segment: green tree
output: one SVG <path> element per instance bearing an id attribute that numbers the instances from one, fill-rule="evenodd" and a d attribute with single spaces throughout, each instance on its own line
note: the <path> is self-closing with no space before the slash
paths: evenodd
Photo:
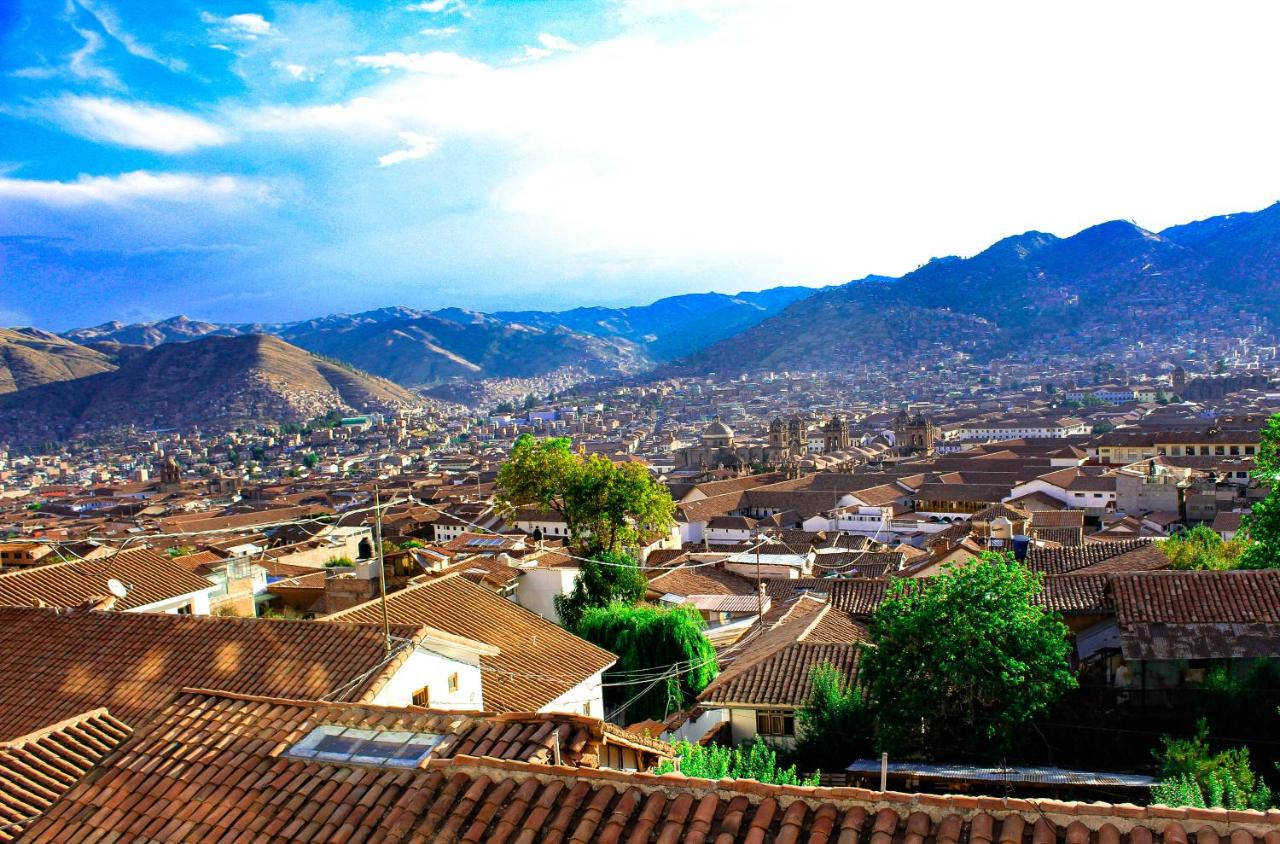
<path id="1" fill-rule="evenodd" d="M 312 451 L 309 451 L 303 456 L 302 461 L 304 466 L 309 469 L 314 469 L 319 464 L 320 460 L 319 455 Z"/>
<path id="2" fill-rule="evenodd" d="M 1242 540 L 1225 541 L 1207 525 L 1198 525 L 1160 543 L 1159 548 L 1169 559 L 1171 568 L 1179 570 L 1226 570 L 1238 567 L 1246 546 Z"/>
<path id="3" fill-rule="evenodd" d="M 957 754 L 999 756 L 1008 749 L 1016 730 L 1076 685 L 1068 663 L 1068 630 L 1059 618 L 1036 605 L 1035 598 L 1041 590 L 1041 577 L 1008 556 L 989 552 L 963 564 L 945 566 L 943 573 L 924 582 L 899 579 L 891 584 L 886 599 L 871 617 L 870 632 L 874 647 L 865 651 L 861 667 L 862 681 L 876 713 L 876 736 L 881 748 L 897 755 L 925 754 L 938 759 Z"/>
<path id="4" fill-rule="evenodd" d="M 572 631 L 576 631 L 585 612 L 590 609 L 607 606 L 612 603 L 635 604 L 644 597 L 647 587 L 647 580 L 633 559 L 624 554 L 613 552 L 600 552 L 593 558 L 580 561 L 579 573 L 570 592 L 555 596 L 554 604 L 562 626 Z"/>
<path id="5" fill-rule="evenodd" d="M 729 748 L 719 745 L 694 745 L 684 739 L 673 745 L 679 762 L 677 770 L 689 777 L 717 780 L 722 779 L 751 779 L 770 784 L 816 786 L 820 783 L 817 772 L 803 782 L 797 774 L 795 765 L 785 768 L 778 767 L 776 751 L 757 736 L 754 742 L 745 748 Z M 653 771 L 658 774 L 677 771 L 676 761 L 664 760 Z"/>
<path id="6" fill-rule="evenodd" d="M 603 456 L 574 454 L 569 438 L 536 439 L 526 434 L 518 438 L 497 476 L 497 505 L 510 518 L 518 507 L 531 506 L 544 513 L 557 513 L 566 524 L 571 545 L 584 557 L 592 557 L 601 552 L 613 552 L 673 525 L 674 504 L 667 489 L 653 478 L 645 467 L 638 463 L 615 464 Z"/>
<path id="7" fill-rule="evenodd" d="M 1241 558 L 1240 567 L 1256 569 L 1280 567 L 1280 413 L 1271 416 L 1261 430 L 1260 445 L 1255 460 L 1255 469 L 1253 475 L 1261 483 L 1269 486 L 1269 492 L 1264 499 L 1253 504 L 1251 512 L 1242 519 L 1241 531 L 1250 543 Z"/>
<path id="8" fill-rule="evenodd" d="M 797 711 L 797 755 L 806 762 L 807 769 L 843 770 L 852 760 L 873 752 L 873 713 L 864 699 L 861 687 L 828 662 L 822 662 L 811 669 L 811 693 L 805 705 Z"/>
<path id="9" fill-rule="evenodd" d="M 1177 806 L 1216 807 L 1264 810 L 1272 806 L 1271 788 L 1252 770 L 1249 749 L 1244 747 L 1228 749 L 1215 753 L 1210 749 L 1209 728 L 1206 719 L 1198 720 L 1195 734 L 1191 738 L 1182 739 L 1166 736 L 1162 738 L 1162 748 L 1155 753 L 1159 768 L 1160 782 L 1152 789 L 1152 802 Z"/>
<path id="10" fill-rule="evenodd" d="M 696 610 L 687 606 L 664 608 L 615 602 L 606 607 L 591 608 L 584 613 L 576 629 L 579 636 L 617 655 L 618 663 L 604 675 L 604 703 L 611 713 L 616 711 L 623 723 L 650 718 L 660 719 L 685 706 L 714 679 L 718 671 L 715 651 L 703 633 L 705 622 Z"/>

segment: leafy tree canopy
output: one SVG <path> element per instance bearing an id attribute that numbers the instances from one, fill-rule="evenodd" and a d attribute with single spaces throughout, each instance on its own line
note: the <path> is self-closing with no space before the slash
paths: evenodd
<path id="1" fill-rule="evenodd" d="M 1162 542 L 1159 547 L 1169 559 L 1171 568 L 1179 570 L 1223 570 L 1237 568 L 1247 545 L 1237 538 L 1226 542 L 1208 526 L 1198 525 L 1193 528 Z"/>
<path id="2" fill-rule="evenodd" d="M 1007 749 L 1016 730 L 1076 685 L 1068 664 L 1068 630 L 1059 618 L 1033 601 L 1041 589 L 1041 578 L 1008 556 L 989 552 L 963 564 L 946 566 L 942 574 L 924 581 L 895 581 L 871 620 L 870 632 L 874 647 L 864 651 L 860 675 L 870 703 L 876 710 L 876 736 L 881 748 L 897 755 L 925 754 L 936 760 L 952 755 L 997 756 Z"/>
<path id="3" fill-rule="evenodd" d="M 681 606 L 668 609 L 653 606 L 613 603 L 608 606 L 587 609 L 576 629 L 578 635 L 618 656 L 618 663 L 603 676 L 606 684 L 613 682 L 622 685 L 606 685 L 604 692 L 605 705 L 610 711 L 621 710 L 622 723 L 652 718 L 660 719 L 683 707 L 708 685 L 718 672 L 715 650 L 703 633 L 705 622 L 693 607 Z"/>
<path id="4" fill-rule="evenodd" d="M 1240 567 L 1257 569 L 1280 567 L 1280 413 L 1271 416 L 1261 431 L 1260 445 L 1255 460 L 1254 477 L 1271 488 L 1266 498 L 1253 504 L 1251 512 L 1242 521 L 1241 529 L 1250 542 L 1241 559 Z"/>
<path id="5" fill-rule="evenodd" d="M 569 438 L 536 439 L 524 434 L 515 441 L 509 457 L 499 470 L 497 478 L 497 504 L 510 516 L 520 506 L 533 506 L 545 513 L 556 513 L 565 521 L 571 545 L 585 557 L 635 544 L 642 538 L 667 529 L 673 524 L 674 504 L 667 489 L 653 478 L 645 467 L 638 463 L 615 464 L 601 455 L 584 456 L 573 452 Z"/>
<path id="6" fill-rule="evenodd" d="M 577 630 L 584 613 L 589 609 L 606 606 L 612 603 L 633 604 L 639 602 L 644 596 L 647 586 L 647 581 L 643 573 L 631 558 L 621 553 L 601 552 L 591 559 L 582 561 L 572 590 L 568 593 L 555 596 L 554 601 L 561 625 L 570 630 Z"/>

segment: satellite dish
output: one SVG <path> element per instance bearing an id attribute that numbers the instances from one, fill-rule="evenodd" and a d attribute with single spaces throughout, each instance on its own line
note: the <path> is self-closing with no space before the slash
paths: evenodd
<path id="1" fill-rule="evenodd" d="M 118 599 L 122 599 L 126 597 L 128 593 L 127 587 L 119 580 L 113 578 L 108 580 L 106 585 L 109 592 Z"/>

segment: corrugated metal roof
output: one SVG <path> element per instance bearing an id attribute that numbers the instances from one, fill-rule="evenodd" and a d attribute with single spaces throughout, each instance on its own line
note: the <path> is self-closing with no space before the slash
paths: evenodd
<path id="1" fill-rule="evenodd" d="M 1112 786 L 1141 788 L 1153 786 L 1156 781 L 1151 777 L 1126 773 L 1094 772 L 1048 767 L 981 767 L 964 765 L 926 764 L 907 762 L 889 762 L 888 774 L 934 779 L 939 779 L 1090 786 Z M 879 774 L 881 767 L 880 760 L 858 759 L 848 766 L 847 772 L 863 774 Z"/>

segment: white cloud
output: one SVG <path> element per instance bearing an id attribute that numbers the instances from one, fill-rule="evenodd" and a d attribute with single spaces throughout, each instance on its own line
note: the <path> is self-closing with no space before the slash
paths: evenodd
<path id="1" fill-rule="evenodd" d="M 74 0 L 78 5 L 94 18 L 104 31 L 123 46 L 131 55 L 148 60 L 177 72 L 181 72 L 187 69 L 186 63 L 179 59 L 161 56 L 151 47 L 142 43 L 124 27 L 118 15 L 111 6 L 96 0 Z"/>
<path id="2" fill-rule="evenodd" d="M 398 133 L 398 137 L 408 146 L 404 149 L 398 150 L 383 155 L 378 158 L 378 164 L 382 167 L 390 166 L 407 161 L 425 158 L 439 148 L 439 139 L 414 132 L 405 131 Z"/>
<path id="3" fill-rule="evenodd" d="M 136 171 L 113 176 L 97 176 L 81 175 L 74 181 L 61 181 L 0 178 L 0 199 L 28 201 L 57 206 L 75 206 L 93 204 L 120 204 L 135 201 L 159 201 L 172 202 L 205 201 L 221 198 L 241 198 L 264 202 L 270 197 L 265 185 L 227 175 L 210 176 L 181 173 L 154 173 L 146 171 Z"/>
<path id="4" fill-rule="evenodd" d="M 539 46 L 528 45 L 524 47 L 523 57 L 530 60 L 543 58 L 557 52 L 578 50 L 577 46 L 562 37 L 543 32 L 538 35 Z"/>
<path id="5" fill-rule="evenodd" d="M 424 2 L 413 3 L 404 7 L 408 11 L 436 14 L 446 12 L 454 12 L 469 17 L 470 13 L 466 4 L 461 0 L 424 0 Z"/>
<path id="6" fill-rule="evenodd" d="M 1106 218 L 1131 218 L 1148 227 L 1270 204 L 1280 183 L 1280 162 L 1271 151 L 1280 117 L 1257 106 L 1280 65 L 1267 35 L 1280 27 L 1280 6 L 1231 7 L 1206 17 L 1188 2 L 1035 6 L 1000 0 L 979 7 L 943 2 L 868 4 L 798 0 L 794 4 L 705 2 L 696 11 L 703 22 L 671 36 L 666 24 L 628 23 L 619 37 L 558 52 L 553 60 L 491 65 L 448 51 L 359 55 L 354 64 L 381 71 L 355 97 L 327 105 L 250 110 L 239 125 L 332 146 L 335 130 L 371 161 L 398 132 L 415 133 L 466 152 L 470 169 L 451 177 L 469 202 L 465 221 L 476 246 L 454 250 L 471 277 L 489 261 L 507 260 L 514 269 L 503 278 L 601 278 L 601 298 L 636 289 L 609 277 L 750 286 L 783 281 L 832 282 L 872 272 L 903 272 L 935 255 L 969 254 L 1003 235 L 1035 228 L 1066 235 Z M 427 188 L 439 187 L 439 168 L 422 167 L 344 183 L 344 200 L 368 210 L 363 229 L 372 240 L 388 227 L 386 185 L 392 180 L 424 208 L 414 225 L 445 226 Z M 493 232 L 501 231 L 510 255 L 492 255 Z M 354 158 L 343 154 L 333 166 L 347 169 Z M 535 50 L 561 46 L 538 38 Z"/>
<path id="7" fill-rule="evenodd" d="M 125 147 L 172 153 L 189 151 L 197 148 L 224 144 L 232 140 L 225 130 L 201 118 L 177 110 L 127 102 L 111 98 L 80 96 L 68 94 L 45 104 L 54 120 L 65 129 L 83 137 Z"/>
<path id="8" fill-rule="evenodd" d="M 73 27 L 76 33 L 84 39 L 84 44 L 70 55 L 67 69 L 78 79 L 96 81 L 111 88 L 118 89 L 122 87 L 119 79 L 114 72 L 97 64 L 94 58 L 103 46 L 103 38 L 97 33 L 89 30 Z"/>
<path id="9" fill-rule="evenodd" d="M 460 76 L 487 71 L 489 67 L 481 62 L 466 58 L 456 53 L 443 51 L 436 51 L 425 53 L 406 53 L 394 51 L 379 55 L 363 55 L 355 57 L 355 62 L 361 66 L 373 68 L 385 72 L 395 69 L 403 70 L 411 73 L 441 76 Z"/>
<path id="10" fill-rule="evenodd" d="M 316 72 L 305 65 L 301 64 L 289 63 L 274 61 L 271 65 L 274 69 L 282 70 L 290 75 L 293 79 L 304 81 L 313 81 L 316 77 Z"/>
<path id="11" fill-rule="evenodd" d="M 233 36 L 246 40 L 253 40 L 272 33 L 273 29 L 271 22 L 267 21 L 260 13 L 239 13 L 223 17 L 207 12 L 201 12 L 201 20 L 212 27 L 220 34 Z"/>
<path id="12" fill-rule="evenodd" d="M 460 31 L 458 27 L 454 26 L 448 26 L 446 27 L 440 27 L 436 28 L 430 27 L 419 30 L 419 34 L 425 36 L 439 38 L 444 38 L 454 36 Z"/>

